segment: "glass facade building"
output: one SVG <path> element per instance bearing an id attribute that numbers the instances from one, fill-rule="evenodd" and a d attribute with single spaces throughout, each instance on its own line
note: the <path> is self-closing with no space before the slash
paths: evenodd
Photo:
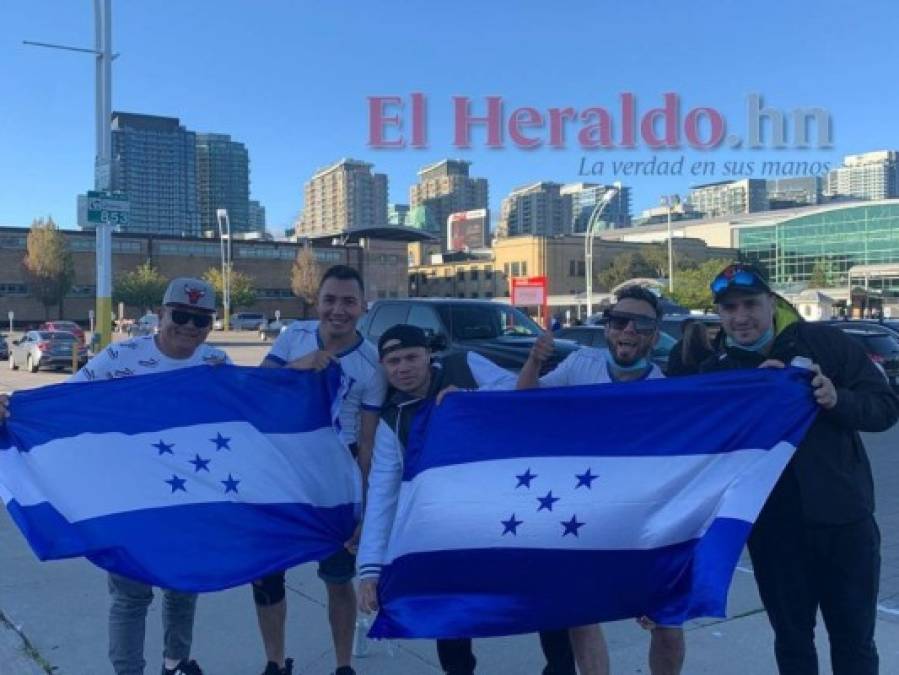
<path id="1" fill-rule="evenodd" d="M 138 232 L 180 237 L 200 236 L 200 217 L 198 205 L 196 154 L 196 134 L 182 126 L 177 118 L 116 112 L 112 115 L 112 166 L 110 190 L 125 193 L 130 202 L 130 215 L 128 224 L 119 228 L 121 232 Z"/>
<path id="2" fill-rule="evenodd" d="M 734 246 L 739 249 L 743 259 L 756 263 L 766 270 L 773 284 L 807 283 L 817 271 L 827 277 L 827 286 L 840 287 L 849 285 L 849 269 L 857 265 L 899 263 L 899 201 L 894 202 L 829 208 L 790 218 L 768 225 L 744 226 L 734 225 Z"/>
<path id="3" fill-rule="evenodd" d="M 225 134 L 197 133 L 196 138 L 197 181 L 198 187 L 198 205 L 200 216 L 200 227 L 203 232 L 218 232 L 218 223 L 215 212 L 219 209 L 227 209 L 231 231 L 235 233 L 259 231 L 250 224 L 249 183 L 249 157 L 246 145 L 232 140 L 230 136 Z"/>

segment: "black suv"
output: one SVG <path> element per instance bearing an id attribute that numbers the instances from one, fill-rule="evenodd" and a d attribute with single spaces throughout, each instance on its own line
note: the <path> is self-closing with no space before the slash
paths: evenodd
<path id="1" fill-rule="evenodd" d="M 377 300 L 361 323 L 359 328 L 364 337 L 376 344 L 383 332 L 394 325 L 404 323 L 419 326 L 432 336 L 432 349 L 438 353 L 466 350 L 473 351 L 489 359 L 498 366 L 517 372 L 523 366 L 536 339 L 543 330 L 519 309 L 499 302 L 432 298 Z M 554 354 L 544 367 L 544 372 L 553 368 L 569 354 L 580 347 L 570 340 L 556 340 Z"/>

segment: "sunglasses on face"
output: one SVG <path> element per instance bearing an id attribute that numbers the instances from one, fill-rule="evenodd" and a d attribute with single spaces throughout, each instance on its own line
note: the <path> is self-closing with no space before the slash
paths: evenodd
<path id="1" fill-rule="evenodd" d="M 734 269 L 721 274 L 714 279 L 711 285 L 712 294 L 717 294 L 730 287 L 758 288 L 760 280 L 755 273 L 741 268 L 732 268 Z"/>
<path id="2" fill-rule="evenodd" d="M 192 320 L 194 326 L 201 329 L 211 326 L 212 316 L 207 314 L 200 314 L 178 310 L 171 310 L 171 317 L 173 322 L 178 325 L 185 325 Z"/>
<path id="3" fill-rule="evenodd" d="M 616 330 L 625 330 L 629 323 L 633 323 L 634 330 L 639 334 L 644 335 L 649 335 L 656 331 L 658 326 L 658 322 L 655 318 L 639 315 L 611 312 L 606 315 L 606 322 L 609 328 Z"/>

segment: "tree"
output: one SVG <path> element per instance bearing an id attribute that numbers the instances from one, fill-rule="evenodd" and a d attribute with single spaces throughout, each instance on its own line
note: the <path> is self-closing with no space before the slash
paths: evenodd
<path id="1" fill-rule="evenodd" d="M 690 309 L 706 310 L 713 308 L 713 301 L 710 284 L 717 274 L 732 261 L 717 259 L 711 259 L 689 268 L 680 269 L 675 273 L 672 299 L 681 305 Z"/>
<path id="2" fill-rule="evenodd" d="M 827 263 L 824 259 L 820 259 L 815 262 L 808 284 L 808 288 L 826 288 L 830 286 L 830 271 Z"/>
<path id="3" fill-rule="evenodd" d="M 598 279 L 602 287 L 609 290 L 630 279 L 641 277 L 647 277 L 656 278 L 656 270 L 641 254 L 628 252 L 616 256 L 609 267 L 599 273 Z"/>
<path id="4" fill-rule="evenodd" d="M 293 264 L 291 274 L 291 289 L 294 295 L 299 298 L 303 306 L 303 317 L 308 316 L 308 308 L 316 302 L 321 273 L 320 267 L 310 246 L 305 246 L 298 254 Z"/>
<path id="5" fill-rule="evenodd" d="M 230 306 L 231 310 L 250 307 L 256 302 L 256 292 L 253 278 L 247 274 L 234 270 L 232 265 L 229 276 L 230 289 Z M 222 270 L 217 267 L 210 267 L 202 278 L 214 287 L 216 294 L 217 306 L 223 306 L 224 296 L 222 278 Z"/>
<path id="6" fill-rule="evenodd" d="M 128 306 L 135 307 L 142 311 L 161 304 L 168 282 L 149 261 L 148 261 L 133 270 L 119 275 L 115 281 L 113 291 L 113 299 L 116 303 L 121 302 Z"/>
<path id="7" fill-rule="evenodd" d="M 62 319 L 64 298 L 71 289 L 75 278 L 74 263 L 71 251 L 64 236 L 59 230 L 51 216 L 46 221 L 42 218 L 34 220 L 27 238 L 27 251 L 23 264 L 32 295 L 44 305 L 45 319 L 49 319 L 49 308 L 54 304 L 58 306 L 58 314 Z"/>

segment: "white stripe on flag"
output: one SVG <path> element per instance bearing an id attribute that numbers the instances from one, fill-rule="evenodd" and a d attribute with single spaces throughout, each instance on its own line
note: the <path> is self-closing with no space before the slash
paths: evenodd
<path id="1" fill-rule="evenodd" d="M 484 461 L 428 469 L 402 485 L 400 500 L 388 552 L 388 562 L 408 553 L 483 548 L 513 548 L 642 550 L 680 543 L 702 535 L 715 518 L 731 518 L 754 522 L 770 490 L 796 449 L 783 441 L 769 450 L 741 450 L 728 453 L 659 457 L 648 456 L 628 457 L 539 457 Z M 563 524 L 574 516 L 583 526 L 577 528 L 577 536 L 563 536 Z M 587 474 L 599 476 L 578 488 L 578 476 Z M 527 470 L 535 476 L 527 487 L 518 483 Z M 512 515 L 518 524 L 514 534 L 505 531 Z"/>
<path id="2" fill-rule="evenodd" d="M 48 501 L 71 522 L 108 514 L 155 507 L 229 501 L 248 503 L 305 503 L 325 508 L 359 501 L 360 479 L 355 461 L 331 427 L 297 434 L 263 434 L 247 422 L 239 421 L 168 429 L 156 432 L 128 435 L 119 433 L 87 434 L 52 441 L 22 454 L 13 449 L 0 453 L 0 475 L 5 483 L 0 491 L 7 497 L 12 493 L 23 507 Z"/>

